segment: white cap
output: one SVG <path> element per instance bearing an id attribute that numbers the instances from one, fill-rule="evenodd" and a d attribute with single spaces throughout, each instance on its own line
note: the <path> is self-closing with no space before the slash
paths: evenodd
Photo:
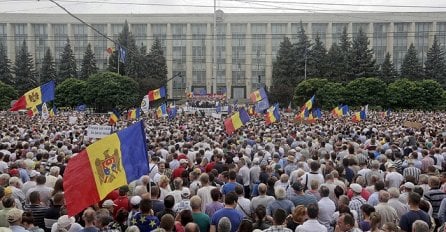
<path id="1" fill-rule="evenodd" d="M 415 187 L 415 185 L 414 184 L 410 182 L 406 182 L 403 186 L 406 188 L 410 189 L 414 189 Z"/>
<path id="2" fill-rule="evenodd" d="M 189 197 L 190 195 L 190 190 L 187 188 L 183 188 L 181 194 L 182 197 Z"/>
<path id="3" fill-rule="evenodd" d="M 139 205 L 139 204 L 142 199 L 140 196 L 133 196 L 130 201 L 131 204 L 137 206 L 135 205 Z"/>
<path id="4" fill-rule="evenodd" d="M 117 206 L 113 201 L 109 199 L 110 200 L 107 200 L 103 202 L 102 207 Z"/>
<path id="5" fill-rule="evenodd" d="M 362 192 L 362 188 L 361 185 L 354 183 L 350 185 L 350 187 L 353 191 L 357 193 L 361 193 Z"/>

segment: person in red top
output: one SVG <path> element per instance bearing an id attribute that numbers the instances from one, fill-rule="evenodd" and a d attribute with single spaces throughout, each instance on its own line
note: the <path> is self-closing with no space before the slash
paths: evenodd
<path id="1" fill-rule="evenodd" d="M 212 159 L 214 159 L 206 165 L 205 169 L 206 173 L 207 173 L 211 172 L 215 165 L 218 160 L 218 150 L 214 150 L 213 153 Z"/>
<path id="2" fill-rule="evenodd" d="M 364 186 L 365 184 L 365 178 L 361 176 L 358 176 L 355 182 L 361 186 L 362 186 L 361 196 L 367 201 L 371 194 Z M 353 192 L 352 189 L 348 189 L 347 194 L 350 200 L 353 196 Z"/>
<path id="3" fill-rule="evenodd" d="M 112 202 L 116 205 L 114 208 L 113 213 L 113 217 L 116 218 L 117 212 L 122 208 L 126 210 L 126 211 L 130 211 L 130 201 L 127 194 L 129 191 L 129 187 L 126 185 L 125 185 L 119 188 L 119 197 Z"/>
<path id="4" fill-rule="evenodd" d="M 185 159 L 180 159 L 180 166 L 173 171 L 172 175 L 172 179 L 174 179 L 178 177 L 182 178 L 182 174 L 186 169 L 188 165 L 188 161 Z"/>

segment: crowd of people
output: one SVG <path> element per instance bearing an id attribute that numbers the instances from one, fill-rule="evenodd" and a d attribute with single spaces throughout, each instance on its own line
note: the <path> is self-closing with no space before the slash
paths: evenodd
<path id="1" fill-rule="evenodd" d="M 46 120 L 10 112 L 0 112 L 0 230 L 19 232 L 30 231 L 43 232 L 95 232 L 100 231 L 123 232 L 173 231 L 180 232 L 237 232 L 261 231 L 270 232 L 325 232 L 400 232 L 446 231 L 446 156 L 446 113 L 436 112 L 395 112 L 385 117 L 376 112 L 368 112 L 366 120 L 354 124 L 348 117 L 335 118 L 327 115 L 313 123 L 295 122 L 292 114 L 282 113 L 280 122 L 266 126 L 263 117 L 251 117 L 251 121 L 231 135 L 226 134 L 222 119 L 203 116 L 180 114 L 174 119 L 156 119 L 150 115 L 144 117 L 148 156 L 149 173 L 130 183 L 108 194 L 106 198 L 73 217 L 67 216 L 63 187 L 64 171 L 70 159 L 98 139 L 86 137 L 88 125 L 107 125 L 108 116 L 65 112 Z M 115 131 L 124 128 L 133 122 L 121 120 L 114 127 Z M 75 122 L 68 122 L 69 117 L 78 117 Z M 411 128 L 407 122 L 419 122 Z"/>

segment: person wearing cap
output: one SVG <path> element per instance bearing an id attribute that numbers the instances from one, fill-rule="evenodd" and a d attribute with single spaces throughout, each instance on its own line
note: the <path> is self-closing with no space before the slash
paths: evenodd
<path id="1" fill-rule="evenodd" d="M 363 190 L 362 186 L 356 183 L 354 183 L 350 185 L 350 187 L 353 193 L 353 196 L 349 204 L 349 208 L 355 210 L 357 213 L 358 211 L 358 219 L 359 221 L 363 220 L 363 219 L 360 207 L 364 204 L 366 204 L 366 200 L 361 196 L 362 188 Z"/>
<path id="2" fill-rule="evenodd" d="M 312 203 L 317 203 L 317 200 L 315 196 L 313 195 L 308 194 L 303 191 L 304 187 L 300 182 L 294 182 L 291 187 L 294 191 L 295 195 L 291 196 L 289 200 L 290 200 L 293 202 L 294 206 L 302 205 L 307 206 Z"/>
<path id="3" fill-rule="evenodd" d="M 113 202 L 116 207 L 114 207 L 113 216 L 115 218 L 116 218 L 117 212 L 122 208 L 129 212 L 130 208 L 130 204 L 128 195 L 129 189 L 130 188 L 126 185 L 119 187 L 119 197 L 113 201 Z"/>
<path id="4" fill-rule="evenodd" d="M 412 182 L 407 182 L 402 185 L 402 195 L 401 193 L 399 199 L 402 203 L 407 204 L 408 202 L 408 195 L 414 190 L 415 186 Z"/>
<path id="5" fill-rule="evenodd" d="M 298 168 L 296 164 L 295 163 L 295 158 L 294 154 L 290 153 L 289 153 L 287 157 L 287 163 L 284 169 L 285 173 L 289 176 L 290 176 L 292 171 L 296 170 Z"/>
<path id="6" fill-rule="evenodd" d="M 143 199 L 139 196 L 133 196 L 132 198 L 131 196 L 130 202 L 131 208 L 129 212 L 127 221 L 127 225 L 131 225 L 131 220 L 135 214 L 139 212 L 139 207 L 140 201 Z"/>
<path id="7" fill-rule="evenodd" d="M 404 178 L 401 174 L 397 172 L 396 167 L 393 163 L 390 163 L 387 168 L 388 170 L 388 172 L 385 177 L 385 181 L 387 188 L 396 187 L 394 188 L 399 188 L 404 179 Z"/>
<path id="8" fill-rule="evenodd" d="M 187 170 L 188 162 L 186 159 L 180 159 L 180 166 L 174 170 L 172 174 L 172 178 L 181 178 L 183 173 L 183 172 Z"/>
<path id="9" fill-rule="evenodd" d="M 23 211 L 15 208 L 12 208 L 7 214 L 7 220 L 9 224 L 9 228 L 10 228 L 12 232 L 28 232 L 22 225 L 22 217 Z"/>
<path id="10" fill-rule="evenodd" d="M 88 231 L 86 227 L 85 230 L 81 225 L 75 222 L 75 218 L 74 217 L 70 217 L 67 215 L 63 215 L 58 218 L 56 224 L 55 222 L 51 228 L 51 232 L 67 231 L 68 232 Z M 84 220 L 87 226 L 88 223 L 84 218 Z M 89 212 L 87 210 L 83 213 L 85 214 L 85 212 Z"/>
<path id="11" fill-rule="evenodd" d="M 181 191 L 181 196 L 182 200 L 180 202 L 176 203 L 173 209 L 177 214 L 181 212 L 183 210 L 192 210 L 191 206 L 190 205 L 190 200 L 189 198 L 191 194 L 189 189 L 187 188 L 183 188 Z"/>
<path id="12" fill-rule="evenodd" d="M 107 199 L 109 200 L 105 200 L 102 204 L 102 208 L 106 209 L 111 213 L 109 214 L 113 215 L 114 209 L 114 207 L 118 206 L 112 201 L 114 200 Z"/>

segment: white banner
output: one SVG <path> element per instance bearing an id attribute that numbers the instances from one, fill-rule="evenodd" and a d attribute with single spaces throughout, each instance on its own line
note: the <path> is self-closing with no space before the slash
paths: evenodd
<path id="1" fill-rule="evenodd" d="M 145 95 L 143 98 L 142 102 L 141 103 L 141 109 L 144 113 L 148 113 L 149 111 L 149 100 L 148 95 Z"/>
<path id="2" fill-rule="evenodd" d="M 221 114 L 217 113 L 212 113 L 212 117 L 217 119 L 221 119 Z"/>
<path id="3" fill-rule="evenodd" d="M 42 119 L 46 120 L 47 119 L 49 118 L 49 113 L 46 103 L 43 103 L 42 108 L 42 116 L 41 114 Z"/>
<path id="4" fill-rule="evenodd" d="M 89 125 L 87 129 L 87 137 L 90 138 L 102 138 L 110 134 L 112 129 L 111 126 L 95 125 Z"/>

